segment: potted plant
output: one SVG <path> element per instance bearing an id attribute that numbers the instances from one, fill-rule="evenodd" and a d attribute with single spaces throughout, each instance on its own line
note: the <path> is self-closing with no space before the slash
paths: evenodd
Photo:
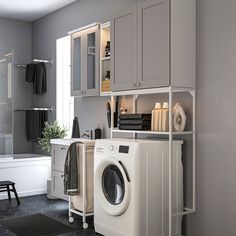
<path id="1" fill-rule="evenodd" d="M 42 138 L 39 138 L 39 144 L 41 145 L 42 149 L 47 151 L 49 152 L 51 151 L 51 147 L 50 140 L 53 139 L 64 138 L 68 135 L 67 134 L 66 132 L 69 130 L 65 128 L 60 126 L 57 121 L 52 121 L 54 122 L 45 122 L 45 126 L 42 132 Z"/>

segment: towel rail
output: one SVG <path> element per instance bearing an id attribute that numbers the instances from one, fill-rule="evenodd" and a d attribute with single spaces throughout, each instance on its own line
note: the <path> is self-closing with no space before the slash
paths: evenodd
<path id="1" fill-rule="evenodd" d="M 31 61 L 35 62 L 39 62 L 48 63 L 52 65 L 53 65 L 53 60 L 38 59 L 34 59 Z M 27 65 L 25 64 L 15 64 L 15 67 L 18 68 L 26 68 Z"/>
<path id="2" fill-rule="evenodd" d="M 30 108 L 18 109 L 14 109 L 14 111 L 28 111 L 33 110 L 38 111 L 36 110 L 43 111 L 48 111 L 53 112 L 53 107 L 48 108 L 46 107 L 33 107 L 35 108 Z"/>

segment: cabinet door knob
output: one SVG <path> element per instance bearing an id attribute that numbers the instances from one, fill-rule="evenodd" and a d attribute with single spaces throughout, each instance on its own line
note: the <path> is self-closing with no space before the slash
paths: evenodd
<path id="1" fill-rule="evenodd" d="M 140 87 L 142 85 L 141 82 L 137 82 L 137 87 Z"/>
<path id="2" fill-rule="evenodd" d="M 136 82 L 131 82 L 131 86 L 134 87 L 136 87 Z"/>
<path id="3" fill-rule="evenodd" d="M 66 150 L 66 147 L 61 147 L 61 150 Z"/>
<path id="4" fill-rule="evenodd" d="M 64 176 L 65 175 L 61 175 L 62 179 Z"/>

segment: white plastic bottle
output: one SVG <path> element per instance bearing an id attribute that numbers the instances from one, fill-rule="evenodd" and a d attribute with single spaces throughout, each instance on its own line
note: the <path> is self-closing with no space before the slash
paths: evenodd
<path id="1" fill-rule="evenodd" d="M 157 103 L 156 102 L 155 107 L 152 111 L 152 115 L 151 130 L 154 131 L 161 131 L 159 130 L 161 115 L 161 103 Z"/>
<path id="2" fill-rule="evenodd" d="M 162 111 L 161 127 L 161 131 L 164 132 L 168 132 L 169 130 L 169 107 L 168 102 L 164 102 L 163 104 Z"/>

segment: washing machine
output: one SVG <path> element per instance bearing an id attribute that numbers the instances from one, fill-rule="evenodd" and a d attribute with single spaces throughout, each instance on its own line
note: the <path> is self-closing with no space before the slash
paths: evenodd
<path id="1" fill-rule="evenodd" d="M 95 231 L 100 234 L 107 236 L 168 236 L 168 181 L 169 149 L 168 141 L 120 139 L 102 140 L 96 140 L 95 146 L 94 161 L 94 221 Z M 173 159 L 172 164 L 173 168 L 172 172 L 173 200 L 173 211 L 178 212 L 183 210 L 183 196 L 182 192 L 183 180 L 183 172 L 181 158 L 181 151 L 182 141 L 173 141 Z M 173 220 L 174 236 L 181 236 L 181 223 L 182 217 L 174 215 Z"/>

